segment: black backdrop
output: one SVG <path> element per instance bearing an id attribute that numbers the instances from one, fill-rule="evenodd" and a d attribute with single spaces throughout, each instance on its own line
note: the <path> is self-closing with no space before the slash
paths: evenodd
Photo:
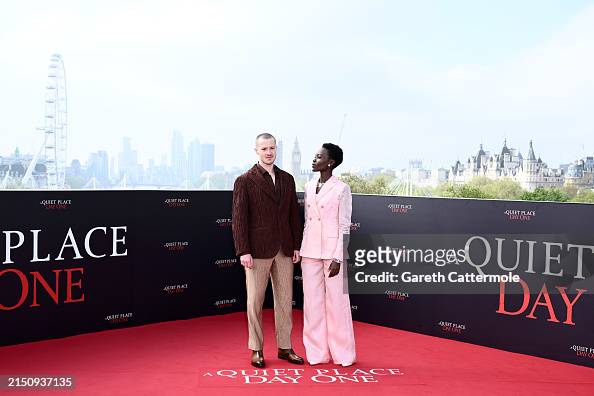
<path id="1" fill-rule="evenodd" d="M 231 232 L 231 191 L 7 191 L 1 193 L 2 260 L 0 266 L 0 346 L 157 322 L 242 311 L 245 307 L 245 289 L 242 269 L 234 253 Z M 493 293 L 471 294 L 450 292 L 441 295 L 405 292 L 389 285 L 379 294 L 351 294 L 352 313 L 356 320 L 594 367 L 594 300 L 592 296 L 592 253 L 586 249 L 583 253 L 583 281 L 574 284 L 566 277 L 547 276 L 536 266 L 535 274 L 522 273 L 522 264 L 517 274 L 531 278 L 529 303 L 525 311 L 516 315 L 497 313 L 501 296 Z M 564 244 L 575 243 L 594 245 L 594 206 L 581 204 L 372 196 L 353 195 L 352 245 L 372 249 L 377 242 L 376 235 L 512 235 L 532 235 Z M 574 302 L 571 323 L 567 323 L 567 305 L 559 293 L 553 293 L 555 286 L 564 286 L 570 302 L 575 298 L 577 289 L 587 290 Z M 298 267 L 295 273 L 294 306 L 302 306 L 301 276 Z M 523 294 L 511 294 L 506 297 L 506 309 L 513 311 L 523 304 Z M 564 268 L 566 275 L 576 271 L 568 268 L 570 255 L 564 254 L 554 269 Z M 547 284 L 550 295 L 538 295 L 543 282 Z M 558 320 L 551 320 L 551 310 Z"/>

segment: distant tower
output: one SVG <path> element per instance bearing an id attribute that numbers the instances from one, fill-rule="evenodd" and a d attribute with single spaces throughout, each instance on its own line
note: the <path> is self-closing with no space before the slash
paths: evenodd
<path id="1" fill-rule="evenodd" d="M 63 189 L 65 186 L 65 173 L 67 157 L 66 155 L 67 145 L 67 110 L 66 79 L 63 58 L 58 54 L 51 55 L 46 93 L 46 115 L 44 131 L 46 136 L 45 143 L 45 155 L 49 189 Z"/>
<path id="2" fill-rule="evenodd" d="M 510 151 L 508 147 L 507 146 L 507 139 L 504 139 L 504 143 L 501 154 L 502 156 L 506 154 L 510 154 Z"/>
<path id="3" fill-rule="evenodd" d="M 283 145 L 282 140 L 279 140 L 276 146 L 276 156 L 275 165 L 282 169 L 283 167 Z"/>
<path id="4" fill-rule="evenodd" d="M 478 170 L 482 169 L 481 168 L 484 164 L 483 162 L 485 158 L 486 153 L 483 148 L 483 144 L 481 142 L 479 150 L 477 154 L 476 165 L 476 169 Z"/>
<path id="5" fill-rule="evenodd" d="M 136 172 L 138 168 L 138 154 L 136 150 L 132 150 L 131 141 L 130 137 L 122 137 L 123 146 L 123 150 L 119 155 L 118 168 L 120 180 L 126 177 L 128 183 L 137 183 L 137 177 Z"/>
<path id="6" fill-rule="evenodd" d="M 43 130 L 43 141 L 40 149 L 30 162 L 21 182 L 24 186 L 28 186 L 30 182 L 35 186 L 35 180 L 32 179 L 34 170 L 40 158 L 44 157 L 47 176 L 47 189 L 65 189 L 67 137 L 67 110 L 66 79 L 63 59 L 61 55 L 55 54 L 51 56 L 49 68 L 45 99 L 45 120 Z"/>
<path id="7" fill-rule="evenodd" d="M 195 138 L 190 144 L 188 151 L 188 167 L 189 177 L 191 181 L 195 181 L 199 179 L 202 172 L 202 148 L 199 139 Z"/>
<path id="8" fill-rule="evenodd" d="M 292 153 L 292 174 L 295 179 L 299 178 L 300 177 L 301 169 L 301 153 L 299 147 L 298 139 L 296 137 Z"/>
<path id="9" fill-rule="evenodd" d="M 101 150 L 94 153 L 89 154 L 89 159 L 86 166 L 88 176 L 93 178 L 97 181 L 104 185 L 107 185 L 109 178 L 109 157 L 106 151 Z"/>
<path id="10" fill-rule="evenodd" d="M 536 158 L 534 153 L 532 140 L 530 140 L 529 146 L 528 159 L 524 161 L 525 167 L 525 171 L 531 173 L 536 173 L 537 171 L 537 166 L 538 162 Z"/>
<path id="11" fill-rule="evenodd" d="M 171 142 L 171 166 L 173 171 L 175 182 L 179 183 L 184 181 L 186 177 L 186 158 L 185 153 L 183 136 L 181 132 L 174 129 Z"/>
<path id="12" fill-rule="evenodd" d="M 211 172 L 215 170 L 215 145 L 211 143 L 205 143 L 201 145 L 201 167 L 202 171 L 209 171 Z"/>
<path id="13" fill-rule="evenodd" d="M 529 145 L 528 160 L 535 161 L 536 161 L 536 159 L 533 148 L 533 144 L 532 140 L 530 140 Z"/>
<path id="14" fill-rule="evenodd" d="M 512 158 L 512 154 L 508 147 L 507 146 L 507 141 L 508 140 L 504 139 L 504 144 L 501 153 L 499 161 L 499 166 L 503 169 L 506 165 L 506 163 L 510 162 Z"/>

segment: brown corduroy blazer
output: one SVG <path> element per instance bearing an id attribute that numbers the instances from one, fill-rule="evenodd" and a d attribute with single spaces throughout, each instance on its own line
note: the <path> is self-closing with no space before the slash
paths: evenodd
<path id="1" fill-rule="evenodd" d="M 278 252 L 280 248 L 286 256 L 292 257 L 294 250 L 300 250 L 303 228 L 299 212 L 294 179 L 290 174 L 275 166 L 275 176 L 276 182 L 281 190 L 278 198 L 270 184 L 259 170 L 258 165 L 254 166 L 236 179 L 233 192 L 232 227 L 234 242 L 237 255 L 251 254 L 253 258 L 273 258 Z"/>

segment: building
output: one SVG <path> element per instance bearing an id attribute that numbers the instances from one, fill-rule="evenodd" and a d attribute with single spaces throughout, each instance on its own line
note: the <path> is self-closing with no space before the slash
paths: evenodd
<path id="1" fill-rule="evenodd" d="M 90 154 L 86 167 L 87 173 L 87 178 L 95 178 L 101 185 L 105 186 L 109 185 L 109 160 L 108 155 L 106 151 L 101 150 Z"/>
<path id="2" fill-rule="evenodd" d="M 296 180 L 301 177 L 301 154 L 297 137 L 296 138 L 294 144 L 293 150 L 292 151 L 291 170 L 290 172 Z"/>
<path id="3" fill-rule="evenodd" d="M 450 171 L 444 168 L 428 169 L 423 168 L 422 161 L 420 160 L 411 160 L 409 163 L 409 167 L 401 170 L 400 175 L 400 179 L 408 185 L 414 185 L 420 187 L 435 187 L 442 183 L 447 182 Z"/>
<path id="4" fill-rule="evenodd" d="M 174 130 L 172 135 L 171 146 L 171 166 L 175 183 L 178 184 L 186 182 L 187 170 L 187 166 L 183 135 L 180 131 Z"/>
<path id="5" fill-rule="evenodd" d="M 188 177 L 192 183 L 198 181 L 202 172 L 202 148 L 198 137 L 190 143 L 188 150 Z"/>
<path id="6" fill-rule="evenodd" d="M 47 188 L 47 169 L 45 159 L 39 159 L 32 170 L 31 178 L 27 186 L 21 185 L 21 182 L 30 164 L 33 159 L 33 155 L 22 155 L 17 147 L 12 155 L 0 157 L 0 189 L 19 187 L 17 188 L 34 188 L 38 189 Z"/>
<path id="7" fill-rule="evenodd" d="M 594 188 L 594 157 L 589 156 L 578 160 L 568 166 L 565 176 L 565 185 L 577 187 L 579 189 L 590 189 Z"/>
<path id="8" fill-rule="evenodd" d="M 132 150 L 131 141 L 130 137 L 123 137 L 123 149 L 119 156 L 118 167 L 120 181 L 125 179 L 126 185 L 132 185 L 137 184 L 141 181 L 142 167 L 138 162 L 138 154 L 136 150 Z"/>
<path id="9" fill-rule="evenodd" d="M 206 143 L 201 145 L 201 172 L 207 171 L 212 172 L 215 170 L 215 145 L 210 143 Z"/>
<path id="10" fill-rule="evenodd" d="M 558 188 L 564 185 L 564 175 L 562 170 L 549 168 L 547 164 L 535 155 L 532 140 L 529 144 L 528 155 L 525 159 L 517 149 L 508 148 L 505 140 L 500 153 L 492 154 L 484 150 L 482 143 L 476 155 L 469 157 L 466 163 L 457 162 L 451 167 L 449 181 L 459 184 L 467 183 L 475 177 L 482 176 L 492 179 L 509 178 L 519 183 L 526 190 L 533 191 L 537 188 Z"/>
<path id="11" fill-rule="evenodd" d="M 276 147 L 276 156 L 275 165 L 281 169 L 283 169 L 283 144 L 282 140 L 278 140 Z"/>

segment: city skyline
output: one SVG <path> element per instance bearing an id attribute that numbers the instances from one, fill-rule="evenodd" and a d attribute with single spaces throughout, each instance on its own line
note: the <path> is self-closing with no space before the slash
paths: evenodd
<path id="1" fill-rule="evenodd" d="M 214 144 L 209 142 L 200 143 L 200 138 L 186 139 L 181 131 L 173 129 L 171 142 L 164 141 L 163 144 L 171 148 L 169 154 L 165 152 L 158 158 L 148 157 L 143 161 L 139 160 L 143 151 L 138 148 L 138 142 L 134 142 L 135 151 L 131 149 L 132 140 L 130 136 L 122 136 L 122 147 L 114 152 L 101 149 L 96 149 L 90 152 L 85 156 L 79 156 L 69 159 L 68 166 L 71 166 L 72 161 L 91 162 L 99 153 L 107 153 L 112 163 L 117 158 L 119 159 L 114 163 L 109 165 L 110 169 L 119 169 L 121 162 L 125 168 L 127 163 L 131 163 L 146 167 L 157 164 L 170 166 L 178 172 L 185 167 L 180 162 L 191 161 L 191 153 L 197 147 L 199 151 L 201 146 L 208 146 L 213 154 L 209 154 L 212 163 L 208 170 L 215 168 L 226 171 L 241 169 L 245 169 L 257 162 L 258 158 L 254 153 L 252 160 L 241 163 L 232 163 L 227 166 L 217 164 L 214 160 Z M 420 157 L 406 159 L 406 164 L 402 166 L 379 166 L 371 164 L 369 167 L 344 170 L 346 172 L 365 172 L 374 169 L 389 169 L 393 170 L 404 169 L 412 163 L 432 164 L 431 159 Z M 292 173 L 292 166 L 293 152 L 283 152 L 284 139 L 276 137 L 277 141 L 277 156 L 276 165 Z M 454 163 L 467 160 L 469 156 L 468 152 L 448 158 L 445 162 L 429 166 L 434 169 L 450 168 Z M 561 162 L 548 158 L 547 162 L 553 164 L 553 168 L 560 168 L 582 158 L 593 155 L 594 153 L 587 153 L 583 155 L 575 153 L 568 162 Z M 492 150 L 496 151 L 510 139 L 504 139 L 501 143 L 490 148 L 485 144 L 478 141 L 474 143 L 474 151 L 486 148 L 488 154 Z M 33 156 L 32 152 L 24 152 L 18 145 L 10 152 L 0 154 L 0 158 L 12 156 L 16 150 L 23 156 Z M 303 156 L 303 151 L 299 148 L 301 165 L 301 171 L 309 171 L 309 165 L 308 158 Z M 528 152 L 527 148 L 522 148 L 519 144 L 514 144 L 514 149 L 520 152 Z M 122 158 L 122 153 L 129 152 L 134 157 L 127 160 Z M 537 157 L 543 157 L 537 147 L 535 152 Z M 300 147 L 301 141 L 296 136 L 294 141 L 298 141 Z M 532 145 L 533 139 L 530 139 L 528 145 Z M 178 145 L 174 153 L 173 145 Z M 196 160 L 201 161 L 200 156 Z M 187 144 L 182 143 L 187 140 Z M 294 145 L 289 146 L 294 149 Z M 253 154 L 253 146 L 251 150 Z"/>
<path id="2" fill-rule="evenodd" d="M 43 122 L 43 99 L 49 54 L 59 51 L 65 58 L 69 103 L 69 131 L 68 164 L 75 158 L 83 161 L 94 151 L 116 152 L 123 135 L 135 140 L 141 164 L 170 154 L 163 144 L 174 129 L 183 132 L 188 142 L 198 138 L 220 147 L 217 164 L 228 168 L 254 162 L 253 139 L 259 132 L 270 132 L 284 140 L 287 154 L 294 138 L 298 135 L 304 161 L 325 141 L 337 142 L 344 122 L 341 144 L 345 151 L 344 168 L 404 168 L 410 159 L 420 158 L 431 167 L 449 166 L 452 156 L 462 158 L 480 143 L 497 148 L 506 138 L 525 148 L 531 139 L 539 142 L 538 152 L 555 166 L 592 154 L 594 144 L 588 139 L 594 120 L 589 108 L 594 95 L 594 6 L 584 0 L 561 4 L 535 1 L 486 3 L 457 1 L 417 5 L 406 2 L 307 2 L 291 6 L 259 1 L 249 7 L 238 2 L 202 2 L 174 1 L 167 5 L 129 1 L 80 4 L 72 1 L 42 2 L 9 2 L 0 18 L 0 47 L 7 56 L 0 68 L 0 105 L 7 110 L 0 128 L 0 151 L 6 155 L 18 147 L 24 153 L 36 152 L 42 134 L 35 129 Z"/>
<path id="3" fill-rule="evenodd" d="M 235 178 L 248 169 L 252 164 L 227 168 L 215 165 L 215 144 L 201 143 L 198 137 L 186 142 L 181 131 L 173 131 L 170 137 L 171 156 L 163 155 L 159 164 L 152 158 L 146 165 L 138 162 L 139 153 L 130 137 L 122 136 L 121 151 L 111 154 L 103 150 L 92 152 L 84 162 L 74 158 L 66 169 L 66 188 L 85 189 L 108 188 L 148 188 L 209 189 L 227 190 L 232 188 Z M 451 166 L 429 167 L 423 166 L 423 160 L 409 160 L 408 167 L 402 169 L 377 167 L 355 170 L 342 168 L 336 173 L 367 178 L 384 173 L 397 189 L 405 188 L 410 193 L 411 186 L 437 188 L 444 183 L 458 185 L 471 182 L 477 177 L 483 176 L 493 180 L 502 179 L 511 179 L 530 192 L 539 187 L 550 188 L 572 187 L 590 189 L 594 188 L 594 156 L 579 157 L 556 168 L 549 167 L 546 159 L 538 155 L 531 140 L 527 152 L 504 140 L 501 149 L 492 150 L 481 143 L 475 155 L 470 153 L 465 160 L 452 160 Z M 48 163 L 45 158 L 33 163 L 34 155 L 19 152 L 18 147 L 12 155 L 0 156 L 0 188 L 47 188 L 49 179 L 46 171 Z M 309 168 L 307 158 L 303 159 L 297 137 L 290 153 L 290 164 L 283 168 L 294 176 L 298 188 L 302 188 L 305 182 L 315 176 Z M 276 165 L 283 167 L 283 141 L 278 139 Z M 33 169 L 32 180 L 24 181 L 25 169 Z"/>

